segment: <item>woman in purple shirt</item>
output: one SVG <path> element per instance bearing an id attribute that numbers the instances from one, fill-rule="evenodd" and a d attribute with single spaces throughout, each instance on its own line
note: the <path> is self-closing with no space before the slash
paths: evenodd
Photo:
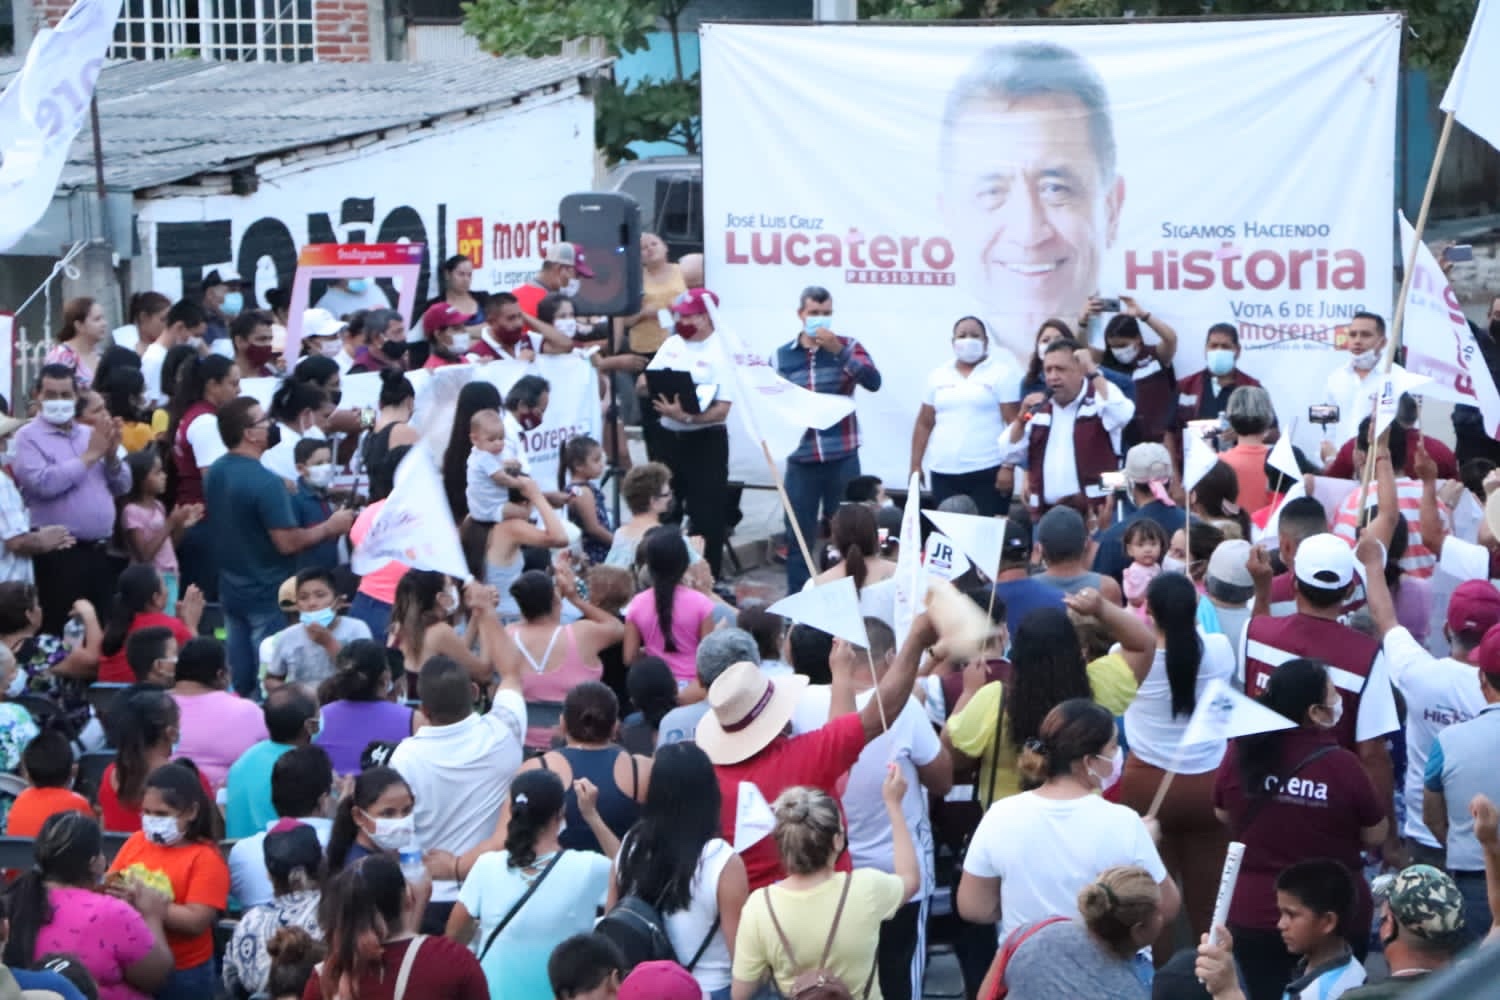
<path id="1" fill-rule="evenodd" d="M 360 639 L 346 644 L 337 657 L 335 675 L 327 681 L 320 695 L 324 703 L 321 713 L 321 727 L 315 742 L 328 753 L 336 774 L 340 775 L 359 774 L 361 753 L 371 741 L 398 742 L 413 732 L 413 710 L 392 700 L 394 687 L 385 649 L 374 640 Z"/>

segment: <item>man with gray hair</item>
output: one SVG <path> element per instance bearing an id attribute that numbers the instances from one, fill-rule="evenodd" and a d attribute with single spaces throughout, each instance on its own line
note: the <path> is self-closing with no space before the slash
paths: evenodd
<path id="1" fill-rule="evenodd" d="M 759 666 L 762 661 L 757 642 L 750 633 L 740 628 L 728 627 L 714 631 L 700 641 L 696 653 L 696 673 L 698 683 L 706 692 L 716 679 L 735 663 L 749 662 Z M 658 728 L 657 748 L 673 743 L 693 741 L 699 722 L 710 708 L 706 698 L 695 703 L 675 708 L 663 717 Z"/>

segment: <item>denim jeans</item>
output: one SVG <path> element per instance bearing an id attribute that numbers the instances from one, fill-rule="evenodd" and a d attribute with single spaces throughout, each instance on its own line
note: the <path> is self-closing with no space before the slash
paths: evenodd
<path id="1" fill-rule="evenodd" d="M 214 962 L 210 960 L 194 967 L 174 970 L 163 987 L 156 992 L 154 1000 L 203 1000 L 214 997 L 219 984 Z"/>
<path id="2" fill-rule="evenodd" d="M 372 636 L 375 640 L 384 644 L 392 611 L 392 605 L 380 601 L 362 592 L 357 592 L 349 610 L 349 616 L 364 622 L 369 628 Z"/>
<path id="3" fill-rule="evenodd" d="M 223 606 L 226 634 L 226 656 L 235 692 L 243 697 L 256 698 L 259 687 L 259 647 L 265 639 L 287 627 L 287 618 L 277 605 L 249 606 L 239 602 L 229 602 Z"/>
<path id="4" fill-rule="evenodd" d="M 831 518 L 844 498 L 844 491 L 849 481 L 860 474 L 859 454 L 855 453 L 842 459 L 828 462 L 786 462 L 784 475 L 787 496 L 800 528 L 814 559 L 817 555 L 820 504 L 823 517 Z M 818 567 L 807 567 L 792 530 L 791 522 L 786 520 L 788 593 L 798 593 L 816 571 Z"/>
<path id="5" fill-rule="evenodd" d="M 1489 931 L 1492 920 L 1487 893 L 1485 876 L 1483 872 L 1466 872 L 1453 875 L 1454 881 L 1464 900 L 1465 920 L 1467 928 L 1476 938 L 1483 938 Z"/>

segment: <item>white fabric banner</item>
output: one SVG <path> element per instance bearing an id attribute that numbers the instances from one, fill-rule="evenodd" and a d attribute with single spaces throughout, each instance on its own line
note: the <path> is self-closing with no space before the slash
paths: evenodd
<path id="1" fill-rule="evenodd" d="M 930 372 L 951 361 L 952 325 L 968 313 L 987 321 L 994 354 L 1020 374 L 1032 358 L 1039 325 L 1053 316 L 1075 324 L 1088 295 L 1128 296 L 1179 331 L 1178 378 L 1203 369 L 1206 332 L 1216 321 L 1236 324 L 1244 350 L 1239 365 L 1271 388 L 1283 420 L 1322 399 L 1327 374 L 1341 363 L 1342 326 L 1359 309 L 1390 314 L 1393 240 L 1379 206 L 1392 207 L 1400 15 L 1380 13 L 1338 18 L 1073 25 L 703 24 L 701 34 L 707 284 L 721 295 L 721 312 L 752 350 L 765 356 L 795 335 L 799 291 L 816 284 L 832 292 L 836 329 L 866 346 L 884 377 L 879 392 L 858 394 L 863 469 L 894 485 L 906 481 L 913 426 Z M 733 451 L 732 476 L 763 484 L 767 472 L 742 444 Z M 1315 451 L 1318 429 L 1303 424 L 1298 444 Z"/>
<path id="2" fill-rule="evenodd" d="M 391 560 L 397 560 L 413 568 L 442 572 L 459 579 L 467 579 L 470 575 L 461 548 L 458 535 L 433 458 L 420 446 L 408 453 L 396 471 L 393 489 L 360 545 L 354 549 L 350 568 L 361 576 L 376 570 Z"/>
<path id="3" fill-rule="evenodd" d="M 1406 350 L 1406 366 L 1411 372 L 1432 378 L 1432 384 L 1423 387 L 1422 394 L 1476 407 L 1481 411 L 1487 434 L 1500 437 L 1500 392 L 1482 357 L 1475 339 L 1452 288 L 1426 243 L 1419 245 L 1403 318 L 1402 343 Z M 1415 231 L 1402 213 L 1398 213 L 1402 239 L 1402 260 L 1410 260 Z M 1500 109 L 1500 101 L 1490 101 Z"/>
<path id="4" fill-rule="evenodd" d="M 72 142 L 87 117 L 97 78 L 112 38 L 121 7 L 120 0 L 77 0 L 54 29 L 41 29 L 30 48 L 23 68 L 0 95 L 0 252 L 11 247 L 40 220 L 52 200 Z"/>
<path id="5" fill-rule="evenodd" d="M 1462 56 L 1451 78 L 1440 105 L 1441 110 L 1454 112 L 1456 120 L 1500 150 L 1500 78 L 1500 5 L 1494 0 L 1480 0 Z"/>

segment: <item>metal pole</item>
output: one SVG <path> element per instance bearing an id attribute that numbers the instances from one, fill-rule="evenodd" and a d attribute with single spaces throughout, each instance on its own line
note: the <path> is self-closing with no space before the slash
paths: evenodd
<path id="1" fill-rule="evenodd" d="M 97 88 L 90 102 L 90 111 L 95 180 L 100 219 L 100 230 L 105 243 L 113 247 L 111 223 L 109 216 L 105 183 L 97 92 Z"/>

